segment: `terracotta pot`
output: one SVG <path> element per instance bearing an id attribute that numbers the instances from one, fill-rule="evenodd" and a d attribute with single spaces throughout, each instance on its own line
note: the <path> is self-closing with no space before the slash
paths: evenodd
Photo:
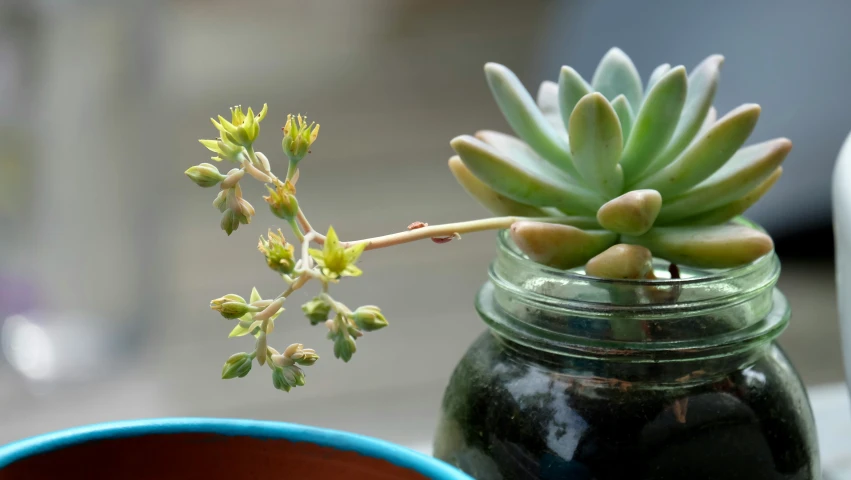
<path id="1" fill-rule="evenodd" d="M 177 418 L 116 422 L 76 428 L 35 437 L 0 447 L 0 480 L 72 478 L 133 480 L 138 479 L 201 478 L 205 479 L 308 478 L 312 480 L 334 479 L 469 480 L 468 476 L 440 461 L 394 444 L 353 434 L 292 424 L 243 420 Z"/>

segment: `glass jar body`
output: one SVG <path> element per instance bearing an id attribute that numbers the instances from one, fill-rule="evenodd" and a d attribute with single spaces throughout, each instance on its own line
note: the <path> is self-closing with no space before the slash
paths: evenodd
<path id="1" fill-rule="evenodd" d="M 632 366 L 619 366 L 605 360 L 539 357 L 488 331 L 472 345 L 455 370 L 445 394 L 434 449 L 435 456 L 458 467 L 478 479 L 577 479 L 615 480 L 626 479 L 820 479 L 815 429 L 804 387 L 782 351 L 771 341 L 702 371 L 696 363 L 691 372 L 674 378 L 664 364 L 650 365 L 637 377 Z"/>

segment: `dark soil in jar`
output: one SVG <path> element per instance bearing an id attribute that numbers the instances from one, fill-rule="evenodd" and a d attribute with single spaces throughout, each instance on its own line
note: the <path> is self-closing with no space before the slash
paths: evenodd
<path id="1" fill-rule="evenodd" d="M 479 338 L 454 372 L 444 399 L 443 416 L 435 442 L 435 456 L 456 465 L 477 478 L 524 479 L 619 480 L 627 479 L 678 480 L 726 479 L 807 480 L 820 478 L 815 440 L 808 404 L 802 386 L 780 350 L 772 344 L 755 362 L 730 373 L 703 378 L 683 378 L 680 383 L 662 385 L 651 382 L 621 382 L 612 375 L 597 378 L 588 371 L 577 372 L 528 361 L 510 352 L 488 332 Z"/>

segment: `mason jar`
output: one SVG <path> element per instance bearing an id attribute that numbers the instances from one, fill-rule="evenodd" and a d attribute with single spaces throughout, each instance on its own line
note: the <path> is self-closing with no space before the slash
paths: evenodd
<path id="1" fill-rule="evenodd" d="M 476 310 L 489 328 L 471 346 L 454 371 L 444 397 L 434 445 L 435 456 L 458 467 L 478 479 L 555 479 L 588 480 L 661 479 L 692 480 L 821 479 L 815 425 L 803 383 L 775 340 L 789 322 L 790 310 L 784 295 L 774 287 L 780 273 L 778 257 L 772 253 L 742 267 L 722 270 L 680 269 L 678 278 L 669 278 L 669 264 L 657 260 L 657 276 L 667 280 L 610 280 L 585 276 L 581 270 L 563 271 L 537 264 L 526 258 L 503 231 L 499 237 L 497 255 L 476 300 Z"/>

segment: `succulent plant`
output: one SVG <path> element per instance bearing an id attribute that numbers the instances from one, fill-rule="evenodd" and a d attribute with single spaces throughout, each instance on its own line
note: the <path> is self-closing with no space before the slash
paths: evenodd
<path id="1" fill-rule="evenodd" d="M 558 84 L 543 82 L 536 103 L 513 73 L 504 66 L 489 63 L 484 69 L 497 103 L 519 138 L 491 131 L 456 138 L 450 143 L 459 155 L 449 160 L 450 170 L 471 195 L 499 216 L 437 225 L 416 221 L 395 233 L 344 242 L 330 225 L 325 235 L 312 226 L 295 194 L 300 167 L 317 138 L 320 126 L 299 115 L 289 115 L 283 129 L 282 149 L 288 160 L 286 177 L 277 177 L 267 156 L 253 147 L 268 109 L 265 104 L 256 116 L 251 108 L 232 107 L 230 121 L 221 116 L 211 120 L 219 136 L 199 142 L 216 155 L 211 160 L 234 164 L 226 174 L 207 162 L 189 168 L 185 174 L 201 188 L 219 187 L 213 205 L 222 215 L 220 226 L 229 236 L 251 221 L 257 211 L 242 195 L 241 181 L 251 178 L 265 184 L 269 195 L 263 197 L 273 215 L 287 224 L 300 246 L 290 244 L 280 229 L 259 239 L 258 247 L 268 267 L 286 285 L 281 293 L 265 299 L 253 288 L 248 299 L 232 293 L 212 300 L 209 307 L 236 324 L 228 336 L 253 338 L 253 349 L 232 355 L 221 369 L 223 379 L 246 377 L 254 361 L 271 369 L 274 388 L 286 391 L 306 384 L 303 368 L 314 364 L 320 356 L 296 342 L 280 353 L 267 342 L 292 295 L 309 284 L 320 289 L 301 309 L 311 325 L 324 325 L 335 357 L 347 362 L 354 357 L 360 337 L 389 325 L 379 306 L 365 305 L 353 310 L 329 294 L 332 285 L 363 273 L 356 264 L 364 252 L 427 239 L 441 245 L 472 232 L 509 229 L 514 241 L 532 260 L 564 269 L 585 265 L 585 274 L 610 278 L 655 278 L 653 254 L 673 262 L 668 269 L 676 277 L 678 263 L 716 269 L 747 263 L 773 250 L 771 238 L 745 223 L 732 221 L 765 193 L 783 172 L 779 166 L 792 147 L 787 139 L 777 139 L 742 148 L 758 118 L 759 106 L 743 105 L 717 121 L 712 104 L 722 57 L 710 56 L 688 77 L 683 67 L 660 66 L 652 73 L 645 90 L 630 59 L 614 48 L 602 60 L 590 85 L 569 67 L 563 67 Z M 614 322 L 613 329 L 626 339 L 637 326 L 631 322 Z M 676 297 L 650 286 L 645 293 L 660 298 Z M 624 300 L 617 291 L 612 291 L 613 301 Z"/>
<path id="2" fill-rule="evenodd" d="M 660 65 L 652 72 L 645 86 L 628 55 L 614 47 L 602 58 L 589 84 L 571 67 L 563 66 L 557 82 L 543 81 L 535 101 L 514 73 L 504 66 L 490 62 L 484 67 L 487 81 L 500 110 L 518 137 L 487 130 L 453 139 L 451 145 L 457 154 L 448 161 L 452 173 L 470 194 L 495 214 L 539 218 L 514 223 L 511 228 L 512 240 L 532 259 L 557 268 L 580 267 L 611 247 L 620 244 L 643 246 L 656 256 L 675 263 L 707 268 L 726 268 L 748 263 L 774 249 L 769 235 L 734 220 L 769 190 L 782 174 L 781 163 L 791 149 L 791 141 L 782 137 L 742 148 L 757 123 L 761 108 L 753 103 L 737 107 L 719 119 L 712 105 L 723 57 L 717 54 L 704 59 L 689 75 L 683 66 Z M 624 248 L 613 250 L 606 258 L 628 260 L 618 252 L 637 252 Z M 607 276 L 617 275 L 604 266 Z M 600 267 L 601 259 L 588 265 Z"/>

